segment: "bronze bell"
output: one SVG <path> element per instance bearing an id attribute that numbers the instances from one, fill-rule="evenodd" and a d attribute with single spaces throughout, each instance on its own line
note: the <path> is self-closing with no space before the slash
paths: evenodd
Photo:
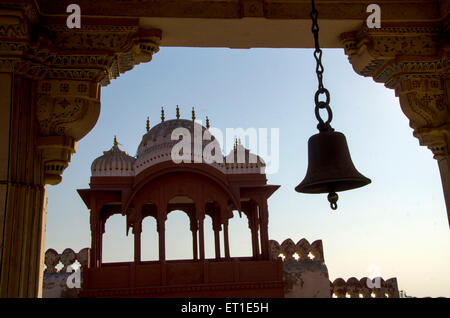
<path id="1" fill-rule="evenodd" d="M 341 133 L 334 131 L 330 124 L 333 116 L 330 106 L 330 96 L 329 91 L 323 86 L 323 76 L 324 68 L 322 64 L 322 51 L 319 45 L 319 37 L 318 14 L 314 0 L 311 0 L 312 8 L 310 15 L 312 22 L 312 30 L 315 46 L 314 57 L 316 61 L 316 73 L 319 85 L 314 97 L 315 105 L 315 115 L 319 123 L 317 127 L 320 132 L 309 139 L 308 144 L 308 167 L 306 175 L 302 182 L 294 189 L 298 192 L 307 193 L 328 193 L 328 200 L 332 209 L 337 209 L 337 204 L 338 196 L 336 192 L 358 188 L 368 184 L 372 181 L 359 173 L 354 166 L 351 158 L 345 136 Z M 328 118 L 325 122 L 320 115 L 320 109 L 327 111 Z M 320 100 L 320 95 L 324 95 L 325 100 Z"/>
<path id="2" fill-rule="evenodd" d="M 321 132 L 310 137 L 308 143 L 308 167 L 306 175 L 302 182 L 294 189 L 298 192 L 305 193 L 329 193 L 328 198 L 332 209 L 336 209 L 338 196 L 336 192 L 358 188 L 371 183 L 371 180 L 359 173 L 352 162 L 345 136 L 339 132 L 335 132 L 333 128 Z"/>

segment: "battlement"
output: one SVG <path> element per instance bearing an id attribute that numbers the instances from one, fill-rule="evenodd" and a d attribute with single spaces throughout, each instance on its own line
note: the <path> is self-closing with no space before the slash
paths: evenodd
<path id="1" fill-rule="evenodd" d="M 365 277 L 359 279 L 352 277 L 346 281 L 340 277 L 331 282 L 330 280 L 330 289 L 333 297 L 342 298 L 399 298 L 399 292 L 396 278 L 391 278 L 385 281 L 383 278 L 379 277 L 372 279 Z"/>
<path id="2" fill-rule="evenodd" d="M 269 240 L 269 248 L 271 259 L 276 259 L 281 256 L 285 262 L 292 261 L 306 262 L 309 261 L 324 262 L 324 256 L 323 251 L 322 240 L 316 240 L 311 244 L 304 238 L 300 240 L 295 244 L 292 239 L 288 238 L 281 243 L 281 246 L 276 240 Z"/>

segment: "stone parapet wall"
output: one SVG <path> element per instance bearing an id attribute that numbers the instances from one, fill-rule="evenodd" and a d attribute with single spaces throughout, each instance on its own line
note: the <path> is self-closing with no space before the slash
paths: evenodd
<path id="1" fill-rule="evenodd" d="M 399 290 L 396 278 L 391 278 L 385 281 L 382 277 L 377 277 L 372 279 L 367 277 L 359 279 L 352 277 L 346 281 L 340 277 L 331 282 L 330 280 L 330 290 L 333 297 L 342 298 L 399 298 Z"/>
<path id="2" fill-rule="evenodd" d="M 82 276 L 81 268 L 89 265 L 89 248 L 83 248 L 77 253 L 67 247 L 60 255 L 55 249 L 48 249 L 45 253 L 45 266 L 43 284 L 43 298 L 77 298 L 81 290 Z"/>
<path id="3" fill-rule="evenodd" d="M 324 256 L 322 242 L 321 240 L 317 240 L 310 244 L 306 239 L 301 239 L 296 243 L 291 239 L 287 239 L 280 244 L 274 240 L 269 240 L 269 250 L 272 259 L 277 259 L 281 257 L 283 260 L 283 279 L 285 283 L 285 298 L 330 298 L 329 280 L 328 271 L 324 261 Z"/>
<path id="4" fill-rule="evenodd" d="M 366 277 L 359 279 L 352 277 L 347 280 L 340 278 L 330 281 L 327 267 L 324 262 L 322 240 L 317 240 L 310 244 L 306 239 L 301 239 L 295 244 L 291 239 L 287 239 L 280 244 L 274 240 L 269 240 L 269 250 L 272 260 L 283 259 L 283 280 L 285 284 L 284 293 L 285 298 L 328 298 L 332 297 L 343 298 L 399 298 L 399 291 L 396 277 L 385 280 L 380 277 L 372 279 Z M 89 265 L 89 248 L 84 248 L 77 253 L 68 247 L 60 255 L 55 249 L 48 249 L 45 254 L 45 265 L 43 291 L 43 298 L 78 298 L 81 290 L 76 284 L 78 278 L 81 288 L 82 276 L 81 268 Z"/>
<path id="5" fill-rule="evenodd" d="M 372 279 L 366 277 L 359 279 L 352 277 L 346 281 L 341 278 L 337 278 L 332 282 L 329 280 L 328 271 L 324 261 L 323 245 L 321 240 L 317 240 L 310 244 L 306 239 L 301 239 L 296 243 L 291 239 L 287 239 L 280 244 L 274 240 L 269 241 L 269 250 L 272 259 L 283 258 L 283 277 L 285 284 L 285 298 L 328 298 L 332 297 L 343 298 L 399 298 L 399 292 L 397 278 L 392 278 L 385 280 L 380 277 Z"/>
<path id="6" fill-rule="evenodd" d="M 304 238 L 295 243 L 289 237 L 280 244 L 274 240 L 269 241 L 270 254 L 272 259 L 276 259 L 281 256 L 285 262 L 290 261 L 306 262 L 313 261 L 320 262 L 324 263 L 323 246 L 321 240 L 316 240 L 311 244 Z"/>

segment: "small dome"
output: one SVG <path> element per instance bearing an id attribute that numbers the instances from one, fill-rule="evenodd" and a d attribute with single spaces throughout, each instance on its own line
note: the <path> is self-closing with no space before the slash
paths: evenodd
<path id="1" fill-rule="evenodd" d="M 104 151 L 103 155 L 94 160 L 91 166 L 91 176 L 134 176 L 134 170 L 133 166 L 136 159 L 133 157 L 128 155 L 128 153 L 123 151 L 119 149 L 117 140 L 114 137 L 114 144 L 112 148 L 108 151 Z"/>
<path id="2" fill-rule="evenodd" d="M 250 150 L 245 148 L 239 141 L 235 143 L 234 149 L 226 156 L 225 160 L 228 174 L 245 173 L 264 173 L 266 164 L 262 158 L 250 152 Z"/>

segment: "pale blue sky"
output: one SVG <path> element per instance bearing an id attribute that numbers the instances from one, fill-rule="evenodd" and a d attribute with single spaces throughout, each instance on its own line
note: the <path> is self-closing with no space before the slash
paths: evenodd
<path id="1" fill-rule="evenodd" d="M 256 49 L 246 50 L 191 48 L 161 48 L 150 63 L 137 66 L 102 90 L 102 109 L 97 125 L 79 144 L 60 186 L 48 186 L 46 248 L 54 248 L 61 253 L 67 246 L 77 251 L 90 245 L 89 212 L 75 190 L 88 187 L 91 162 L 111 146 L 116 134 L 122 149 L 134 156 L 145 129 L 146 116 L 150 116 L 151 126 L 160 122 L 160 107 L 165 106 L 167 119 L 175 118 L 175 106 L 180 105 L 182 118 L 190 118 L 192 105 L 196 108 L 197 118 L 204 119 L 207 114 L 212 126 L 220 128 L 279 128 L 280 172 L 268 176 L 268 183 L 282 185 L 269 201 L 269 237 L 280 242 L 287 238 L 297 241 L 304 237 L 310 242 L 323 239 L 325 261 L 329 271 L 330 279 L 369 276 L 373 268 L 378 268 L 383 278 L 397 277 L 400 289 L 414 296 L 450 296 L 450 235 L 438 167 L 429 150 L 419 145 L 393 91 L 355 73 L 342 50 L 324 50 L 324 84 L 331 92 L 331 106 L 334 112 L 333 127 L 346 135 L 353 161 L 360 172 L 372 179 L 372 183 L 364 188 L 340 193 L 337 212 L 330 210 L 326 195 L 310 195 L 295 193 L 294 188 L 305 176 L 307 165 L 307 139 L 316 132 L 313 98 L 317 85 L 312 49 Z M 104 247 L 104 261 L 131 260 L 133 256 L 133 237 L 125 237 L 125 217 L 115 215 L 107 222 Z M 187 217 L 177 211 L 167 220 L 167 258 L 191 258 L 191 239 Z M 240 219 L 236 216 L 230 225 L 231 256 L 250 255 L 250 232 L 245 218 Z M 157 238 L 155 221 L 146 219 L 143 228 L 143 259 L 151 259 L 157 256 Z M 208 219 L 206 237 L 207 256 L 213 256 L 213 238 Z"/>

